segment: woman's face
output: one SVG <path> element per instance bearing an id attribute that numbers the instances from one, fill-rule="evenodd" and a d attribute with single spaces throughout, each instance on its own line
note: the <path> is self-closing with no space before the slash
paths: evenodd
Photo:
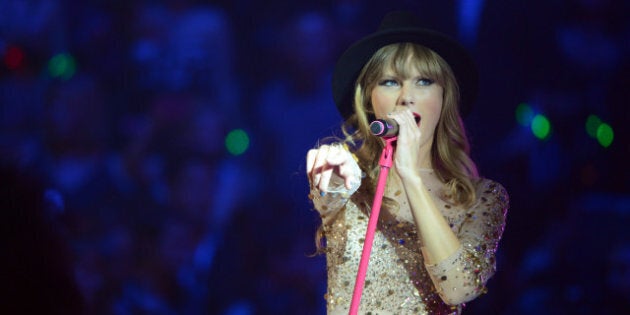
<path id="1" fill-rule="evenodd" d="M 384 71 L 382 76 L 377 82 L 371 93 L 371 101 L 376 118 L 381 119 L 387 118 L 387 114 L 396 111 L 408 108 L 417 117 L 421 117 L 420 121 L 416 118 L 422 134 L 421 139 L 421 143 L 432 142 L 437 124 L 440 118 L 443 102 L 443 88 L 431 79 L 421 74 L 413 65 L 409 65 L 411 69 L 406 77 L 396 74 L 393 70 L 389 69 Z"/>

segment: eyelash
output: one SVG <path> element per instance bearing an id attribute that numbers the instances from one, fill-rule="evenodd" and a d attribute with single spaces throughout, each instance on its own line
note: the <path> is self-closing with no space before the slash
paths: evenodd
<path id="1" fill-rule="evenodd" d="M 386 79 L 379 82 L 379 85 L 383 86 L 387 86 L 391 84 L 392 82 L 398 84 L 398 81 L 393 79 Z M 425 84 L 419 84 L 422 86 L 426 86 L 430 85 L 434 83 L 434 80 L 433 80 L 426 78 L 422 78 L 417 81 L 418 82 L 424 81 L 427 83 Z"/>
<path id="2" fill-rule="evenodd" d="M 395 83 L 397 84 L 399 83 L 395 80 L 391 79 L 384 79 L 386 80 L 381 80 L 379 83 L 379 85 L 384 86 L 388 86 L 393 84 L 391 83 Z"/>

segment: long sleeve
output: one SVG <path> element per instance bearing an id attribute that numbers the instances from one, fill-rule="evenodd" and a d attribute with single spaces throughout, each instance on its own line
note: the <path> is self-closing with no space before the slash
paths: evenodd
<path id="1" fill-rule="evenodd" d="M 452 305 L 464 303 L 473 299 L 485 291 L 485 285 L 487 281 L 496 271 L 495 254 L 505 226 L 505 219 L 509 203 L 508 195 L 504 187 L 497 183 L 485 179 L 478 190 L 478 198 L 474 206 L 466 212 L 460 224 L 453 227 L 462 245 L 456 252 L 446 259 L 434 265 L 425 265 L 435 285 L 438 292 L 445 302 Z"/>

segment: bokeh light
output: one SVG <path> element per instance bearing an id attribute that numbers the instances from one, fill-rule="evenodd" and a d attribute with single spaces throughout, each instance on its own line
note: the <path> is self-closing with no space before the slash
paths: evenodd
<path id="1" fill-rule="evenodd" d="M 609 147 L 612 143 L 614 139 L 614 132 L 612 126 L 604 122 L 596 115 L 591 114 L 587 117 L 585 125 L 586 131 L 588 135 L 592 138 L 596 139 L 601 146 L 605 148 Z"/>
<path id="2" fill-rule="evenodd" d="M 231 130 L 227 135 L 225 139 L 225 144 L 227 149 L 230 154 L 235 155 L 240 155 L 244 153 L 248 149 L 250 141 L 248 134 L 244 130 L 240 129 Z"/>
<path id="3" fill-rule="evenodd" d="M 551 125 L 549 121 L 544 115 L 539 114 L 535 116 L 534 117 L 531 124 L 531 129 L 535 136 L 540 139 L 545 139 L 549 137 L 551 130 Z"/>
<path id="4" fill-rule="evenodd" d="M 604 147 L 605 148 L 609 147 L 612 143 L 614 138 L 614 132 L 612 128 L 609 124 L 603 123 L 598 126 L 596 134 L 597 139 L 600 145 Z"/>
<path id="5" fill-rule="evenodd" d="M 21 67 L 23 64 L 25 57 L 25 55 L 23 51 L 18 47 L 14 46 L 9 46 L 6 50 L 6 52 L 4 56 L 4 62 L 7 68 L 11 70 L 15 70 Z"/>
<path id="6" fill-rule="evenodd" d="M 51 58 L 48 64 L 48 70 L 50 75 L 55 78 L 59 78 L 64 80 L 68 80 L 75 74 L 76 70 L 76 64 L 74 58 L 69 54 L 65 53 L 61 53 L 56 55 Z"/>
<path id="7" fill-rule="evenodd" d="M 598 129 L 602 123 L 601 119 L 598 116 L 594 115 L 590 115 L 587 117 L 586 124 L 586 131 L 588 135 L 592 138 L 596 138 Z"/>
<path id="8" fill-rule="evenodd" d="M 528 126 L 532 122 L 534 115 L 534 113 L 531 107 L 526 103 L 522 103 L 517 106 L 515 113 L 517 122 L 521 125 L 524 126 Z"/>
<path id="9" fill-rule="evenodd" d="M 576 1 L 559 15 L 564 3 L 507 5 L 504 1 L 463 0 L 439 2 L 429 7 L 421 1 L 398 3 L 335 1 L 329 3 L 271 2 L 249 5 L 228 1 L 0 1 L 0 122 L 3 162 L 28 176 L 0 175 L 4 188 L 12 177 L 30 186 L 23 193 L 10 189 L 8 201 L 21 196 L 42 215 L 44 232 L 56 231 L 60 238 L 43 237 L 43 245 L 33 246 L 33 233 L 42 234 L 30 215 L 6 216 L 5 223 L 14 227 L 16 238 L 11 237 L 9 262 L 17 262 L 18 271 L 29 267 L 31 290 L 15 301 L 17 311 L 0 313 L 84 313 L 233 314 L 326 314 L 326 255 L 316 255 L 315 231 L 323 224 L 313 202 L 305 166 L 307 149 L 343 136 L 342 120 L 331 98 L 331 71 L 339 55 L 353 39 L 375 32 L 383 15 L 392 8 L 413 10 L 431 25 L 446 29 L 472 51 L 482 73 L 478 106 L 472 116 L 463 119 L 474 150 L 470 156 L 497 189 L 476 196 L 497 207 L 508 206 L 506 232 L 498 247 L 502 261 L 489 293 L 465 306 L 468 314 L 541 314 L 560 308 L 571 314 L 621 313 L 630 307 L 629 281 L 618 275 L 630 263 L 630 172 L 623 171 L 627 156 L 625 90 L 628 56 L 624 30 L 630 30 L 630 19 L 622 19 L 620 1 Z M 2 297 L 13 297 L 21 280 L 2 264 L 4 272 L 18 281 L 4 281 L 13 289 Z M 510 199 L 485 200 L 506 190 Z M 18 217 L 28 219 L 23 226 L 11 222 Z M 252 256 L 265 264 L 249 265 Z M 44 182 L 37 193 L 32 181 Z M 519 286 L 510 280 L 517 273 Z M 37 264 L 45 256 L 51 263 Z M 68 310 L 74 305 L 83 312 Z"/>

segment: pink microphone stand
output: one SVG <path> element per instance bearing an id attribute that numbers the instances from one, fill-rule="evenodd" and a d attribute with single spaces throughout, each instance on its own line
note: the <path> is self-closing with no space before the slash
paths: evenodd
<path id="1" fill-rule="evenodd" d="M 376 229 L 381 206 L 389 170 L 392 165 L 394 150 L 392 143 L 397 140 L 397 136 L 385 138 L 386 143 L 383 149 L 379 163 L 381 167 L 376 188 L 372 207 L 372 211 L 369 219 L 362 254 L 359 266 L 349 313 L 351 315 L 357 315 L 359 307 L 370 255 L 373 243 L 374 234 Z"/>

